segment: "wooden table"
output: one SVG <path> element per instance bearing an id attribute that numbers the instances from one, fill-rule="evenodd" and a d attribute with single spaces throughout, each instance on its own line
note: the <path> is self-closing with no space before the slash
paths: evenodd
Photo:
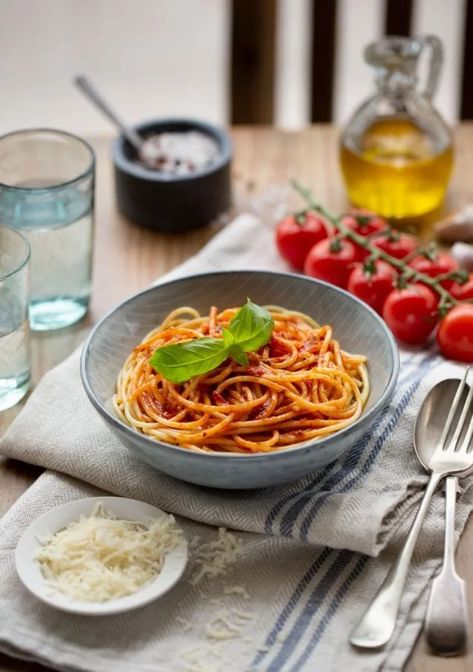
<path id="1" fill-rule="evenodd" d="M 127 296 L 146 287 L 151 281 L 166 272 L 197 251 L 213 236 L 217 228 L 211 227 L 180 236 L 165 235 L 138 228 L 119 216 L 115 208 L 109 138 L 90 138 L 91 143 L 97 153 L 98 171 L 93 291 L 91 309 L 86 319 L 74 327 L 49 334 L 38 334 L 33 337 L 33 383 L 37 382 L 46 371 L 66 357 L 83 339 L 91 325 L 107 310 Z M 337 162 L 337 131 L 329 126 L 317 126 L 298 132 L 284 132 L 269 128 L 237 128 L 232 131 L 235 148 L 233 171 L 236 199 L 235 211 L 239 211 L 270 184 L 285 184 L 293 177 L 312 187 L 316 197 L 333 211 L 342 211 L 347 205 Z M 464 125 L 457 131 L 455 172 L 445 209 L 451 210 L 473 200 L 470 187 L 473 170 L 473 125 Z M 0 515 L 4 513 L 37 477 L 41 469 L 0 458 Z M 422 637 L 407 667 L 407 672 L 466 672 L 473 669 L 473 653 L 458 659 L 440 659 L 427 655 Z M 470 520 L 459 546 L 458 561 L 460 574 L 469 580 L 469 601 L 473 618 L 473 521 Z M 41 666 L 14 660 L 0 655 L 0 672 L 25 671 L 32 672 L 44 670 Z M 20 404 L 13 409 L 0 413 L 0 434 L 5 429 L 21 408 Z"/>

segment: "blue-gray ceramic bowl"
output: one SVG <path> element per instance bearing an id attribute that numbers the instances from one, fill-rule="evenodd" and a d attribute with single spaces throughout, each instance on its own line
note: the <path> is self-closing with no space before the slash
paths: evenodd
<path id="1" fill-rule="evenodd" d="M 126 217 L 137 224 L 163 232 L 178 233 L 197 228 L 208 224 L 219 215 L 229 208 L 231 201 L 231 188 L 230 169 L 232 154 L 232 146 L 229 136 L 225 130 L 213 125 L 199 120 L 179 118 L 165 118 L 152 120 L 135 126 L 136 131 L 144 137 L 165 132 L 182 132 L 197 131 L 212 138 L 218 146 L 219 152 L 217 159 L 206 167 L 186 175 L 171 175 L 147 168 L 137 161 L 136 151 L 122 134 L 114 141 L 112 151 L 115 173 L 116 198 L 119 211 Z"/>
<path id="2" fill-rule="evenodd" d="M 384 323 L 374 311 L 346 292 L 328 284 L 297 275 L 257 271 L 229 271 L 192 276 L 159 285 L 132 297 L 107 314 L 92 331 L 84 347 L 81 360 L 81 376 L 87 395 L 112 432 L 136 455 L 156 469 L 188 482 L 219 488 L 252 488 L 269 486 L 296 479 L 310 472 L 324 467 L 349 451 L 358 439 L 368 432 L 373 421 L 392 396 L 398 375 L 399 357 L 396 343 Z M 189 305 L 206 314 L 212 304 L 220 308 L 242 305 L 248 296 L 259 305 L 276 304 L 307 313 L 319 322 L 333 325 L 335 336 L 346 351 L 367 355 L 371 388 L 369 399 L 361 417 L 349 427 L 326 438 L 297 445 L 277 452 L 247 455 L 222 453 L 200 453 L 156 441 L 135 431 L 116 417 L 110 404 L 118 373 L 130 352 L 150 330 L 160 323 L 166 314 L 178 306 Z"/>

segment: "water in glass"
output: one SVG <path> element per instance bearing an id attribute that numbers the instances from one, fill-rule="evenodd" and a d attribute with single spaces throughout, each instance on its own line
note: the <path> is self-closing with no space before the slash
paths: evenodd
<path id="1" fill-rule="evenodd" d="M 0 411 L 10 407 L 17 403 L 25 394 L 28 390 L 30 378 L 30 355 L 28 309 L 28 293 L 29 271 L 28 264 L 29 252 L 28 243 L 16 232 L 6 227 L 0 226 Z"/>
<path id="2" fill-rule="evenodd" d="M 91 289 L 92 228 L 93 218 L 90 195 L 70 188 L 58 194 L 55 200 L 47 199 L 42 207 L 38 207 L 38 184 L 27 185 L 35 188 L 34 196 L 27 190 L 16 193 L 13 225 L 29 240 L 31 248 L 31 272 L 30 317 L 32 327 L 37 330 L 46 330 L 69 325 L 76 322 L 86 313 Z"/>

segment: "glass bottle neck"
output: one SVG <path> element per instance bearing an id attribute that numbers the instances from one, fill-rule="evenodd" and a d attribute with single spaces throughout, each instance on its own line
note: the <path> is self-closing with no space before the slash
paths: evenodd
<path id="1" fill-rule="evenodd" d="M 401 70 L 388 70 L 383 68 L 377 70 L 376 83 L 378 90 L 382 95 L 389 96 L 396 96 L 404 95 L 414 90 L 416 85 L 416 77 L 412 72 L 408 72 Z"/>

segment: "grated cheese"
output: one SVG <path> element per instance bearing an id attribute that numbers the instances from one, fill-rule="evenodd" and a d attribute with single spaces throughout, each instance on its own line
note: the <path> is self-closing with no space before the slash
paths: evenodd
<path id="1" fill-rule="evenodd" d="M 233 611 L 234 615 L 239 619 L 245 621 L 253 620 L 255 616 L 254 612 L 246 610 L 242 610 L 234 607 Z"/>
<path id="2" fill-rule="evenodd" d="M 187 619 L 182 617 L 176 616 L 176 620 L 182 627 L 182 632 L 189 632 L 193 627 L 192 623 Z"/>
<path id="3" fill-rule="evenodd" d="M 219 610 L 205 627 L 205 634 L 208 639 L 220 640 L 224 640 L 232 638 L 239 637 L 243 628 L 249 620 L 253 620 L 254 615 L 249 612 L 245 612 L 230 606 Z"/>
<path id="4" fill-rule="evenodd" d="M 43 545 L 36 554 L 43 576 L 53 588 L 73 599 L 84 602 L 103 602 L 133 594 L 158 575 L 163 566 L 165 555 L 178 544 L 182 536 L 173 516 L 165 515 L 157 519 L 151 519 L 146 523 L 115 518 L 98 503 L 90 515 L 68 524 L 65 528 L 43 540 Z"/>
<path id="5" fill-rule="evenodd" d="M 238 585 L 226 587 L 225 586 L 223 591 L 225 595 L 240 595 L 243 599 L 248 600 L 250 599 L 250 595 L 244 586 Z"/>
<path id="6" fill-rule="evenodd" d="M 187 672 L 222 672 L 229 669 L 228 664 L 224 665 L 223 656 L 232 640 L 241 647 L 241 643 L 252 643 L 252 650 L 255 650 L 255 639 L 243 635 L 255 617 L 255 613 L 248 609 L 250 594 L 245 586 L 225 583 L 228 567 L 236 562 L 243 550 L 243 540 L 224 528 L 219 528 L 217 539 L 204 543 L 201 538 L 195 537 L 191 540 L 190 545 L 194 566 L 189 581 L 197 594 L 201 595 L 201 584 L 214 593 L 219 590 L 218 596 L 205 595 L 207 603 L 211 606 L 212 614 L 201 621 L 197 627 L 196 633 L 201 633 L 205 639 L 201 647 L 186 651 L 181 654 L 181 659 Z M 215 576 L 221 580 L 214 581 Z M 213 580 L 205 582 L 209 578 Z"/>
<path id="7" fill-rule="evenodd" d="M 190 585 L 195 586 L 207 577 L 215 577 L 225 574 L 228 566 L 236 561 L 243 548 L 243 542 L 224 528 L 219 528 L 218 533 L 218 539 L 204 544 L 199 544 L 197 539 L 190 545 L 193 552 L 193 557 L 196 568 L 189 580 Z"/>
<path id="8" fill-rule="evenodd" d="M 181 654 L 181 659 L 187 672 L 222 672 L 221 659 L 222 661 L 222 653 L 215 646 L 197 647 Z"/>

